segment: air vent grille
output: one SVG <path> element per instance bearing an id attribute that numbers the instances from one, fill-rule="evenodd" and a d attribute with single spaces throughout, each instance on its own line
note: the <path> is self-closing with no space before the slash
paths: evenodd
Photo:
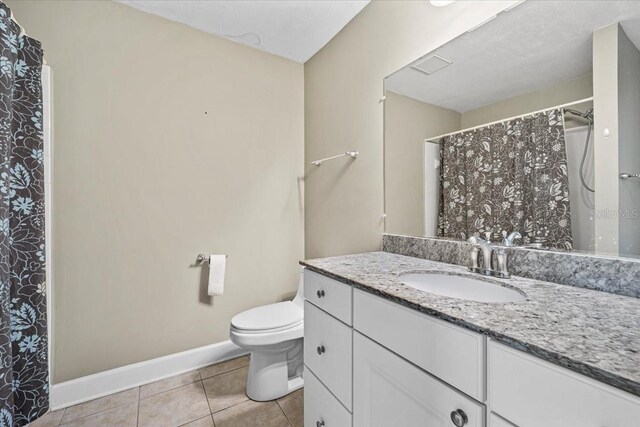
<path id="1" fill-rule="evenodd" d="M 452 61 L 447 60 L 437 55 L 432 55 L 411 66 L 415 69 L 428 75 L 430 75 L 452 64 Z"/>

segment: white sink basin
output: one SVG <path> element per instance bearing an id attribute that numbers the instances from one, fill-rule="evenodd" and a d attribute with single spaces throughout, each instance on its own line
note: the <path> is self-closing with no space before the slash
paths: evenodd
<path id="1" fill-rule="evenodd" d="M 400 276 L 401 283 L 418 290 L 448 297 L 479 302 L 496 303 L 521 302 L 526 301 L 526 297 L 516 290 L 497 284 L 480 280 L 465 276 L 439 273 L 414 273 Z"/>

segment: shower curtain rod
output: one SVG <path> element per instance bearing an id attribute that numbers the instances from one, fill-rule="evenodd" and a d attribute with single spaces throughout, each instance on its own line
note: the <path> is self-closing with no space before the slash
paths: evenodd
<path id="1" fill-rule="evenodd" d="M 567 103 L 520 115 L 511 117 L 488 123 L 445 134 L 440 135 L 433 137 L 426 138 L 424 142 L 439 144 L 440 143 L 439 139 L 456 134 L 473 130 L 485 127 L 496 124 L 502 123 L 516 119 L 521 118 L 548 111 L 556 109 L 560 109 L 579 104 L 590 101 L 593 101 L 593 96 L 586 98 L 568 103 Z"/>

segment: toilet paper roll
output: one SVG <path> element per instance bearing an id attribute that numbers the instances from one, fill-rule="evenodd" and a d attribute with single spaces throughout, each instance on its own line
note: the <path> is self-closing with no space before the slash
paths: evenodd
<path id="1" fill-rule="evenodd" d="M 219 296 L 223 294 L 224 290 L 224 286 L 226 263 L 226 255 L 217 255 L 211 254 L 209 260 L 209 268 L 208 291 L 208 295 L 213 296 Z"/>

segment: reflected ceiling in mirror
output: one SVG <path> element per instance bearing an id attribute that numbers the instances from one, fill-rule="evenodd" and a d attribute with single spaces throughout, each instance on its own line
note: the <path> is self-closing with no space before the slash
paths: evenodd
<path id="1" fill-rule="evenodd" d="M 457 239 L 478 235 L 498 243 L 515 230 L 523 236 L 512 243 L 543 249 L 568 250 L 628 257 L 640 257 L 640 180 L 632 177 L 640 168 L 640 2 L 577 1 L 571 2 L 527 2 L 499 14 L 496 18 L 412 62 L 385 79 L 385 231 L 389 233 Z"/>

